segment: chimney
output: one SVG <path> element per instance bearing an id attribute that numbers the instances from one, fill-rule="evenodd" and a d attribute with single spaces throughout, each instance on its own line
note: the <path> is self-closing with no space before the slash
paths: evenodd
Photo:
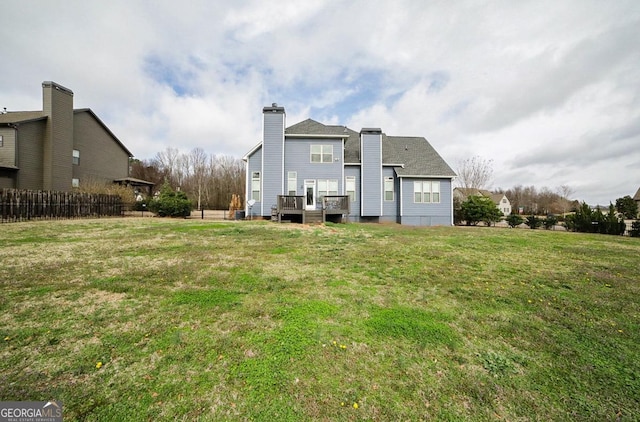
<path id="1" fill-rule="evenodd" d="M 70 190 L 73 176 L 72 167 L 73 141 L 73 92 L 69 89 L 50 81 L 42 82 L 43 93 L 43 114 L 48 117 L 46 125 L 44 140 L 43 173 L 43 189 L 48 190 L 66 191 Z"/>
<path id="2" fill-rule="evenodd" d="M 271 216 L 271 206 L 276 205 L 277 196 L 284 194 L 284 184 L 286 181 L 284 175 L 284 135 L 286 115 L 284 107 L 279 107 L 275 102 L 269 107 L 263 107 L 263 133 L 262 156 L 262 169 L 261 182 L 262 186 L 261 211 L 261 215 L 266 216 Z"/>
<path id="3" fill-rule="evenodd" d="M 361 180 L 362 197 L 368 199 L 362 203 L 361 211 L 361 215 L 374 217 L 383 215 L 383 184 L 382 161 L 382 132 L 380 128 L 362 128 L 360 133 L 361 147 Z"/>

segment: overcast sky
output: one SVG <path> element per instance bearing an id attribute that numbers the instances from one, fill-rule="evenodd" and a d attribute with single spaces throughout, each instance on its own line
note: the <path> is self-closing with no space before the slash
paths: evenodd
<path id="1" fill-rule="evenodd" d="M 326 124 L 344 124 L 357 131 L 364 127 L 379 127 L 389 135 L 425 136 L 454 170 L 460 161 L 476 155 L 493 160 L 494 176 L 492 187 L 510 188 L 518 184 L 554 188 L 564 184 L 574 188 L 574 197 L 592 204 L 607 204 L 624 195 L 633 195 L 640 185 L 640 0 L 463 1 L 295 0 L 289 1 L 195 0 L 173 1 L 114 0 L 102 1 L 70 0 L 44 1 L 6 0 L 0 1 L 0 106 L 12 111 L 42 109 L 41 81 L 54 81 L 74 91 L 74 108 L 91 108 L 137 158 L 147 159 L 172 146 L 186 153 L 199 146 L 208 154 L 242 156 L 261 139 L 262 107 L 275 102 L 286 109 L 287 127 L 309 117 Z"/>

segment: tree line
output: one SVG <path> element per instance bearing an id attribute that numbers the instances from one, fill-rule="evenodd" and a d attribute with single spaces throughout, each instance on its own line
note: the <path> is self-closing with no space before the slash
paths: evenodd
<path id="1" fill-rule="evenodd" d="M 131 160 L 130 177 L 155 183 L 154 190 L 158 193 L 162 187 L 167 185 L 175 191 L 183 192 L 197 209 L 227 209 L 234 194 L 239 196 L 244 201 L 245 181 L 245 167 L 241 159 L 225 155 L 209 155 L 200 148 L 196 148 L 187 153 L 181 153 L 178 149 L 169 147 L 148 160 Z"/>

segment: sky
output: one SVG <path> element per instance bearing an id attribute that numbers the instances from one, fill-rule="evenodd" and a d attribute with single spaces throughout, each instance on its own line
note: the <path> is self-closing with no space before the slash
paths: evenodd
<path id="1" fill-rule="evenodd" d="M 345 125 L 357 131 L 364 127 L 378 127 L 391 136 L 424 136 L 455 171 L 461 161 L 476 156 L 491 162 L 494 172 L 491 188 L 510 188 L 517 185 L 555 188 L 568 184 L 577 200 L 606 205 L 625 195 L 633 195 L 640 186 L 640 3 L 636 0 L 537 0 L 533 1 L 399 0 L 186 0 L 182 1 L 148 0 L 0 0 L 0 107 L 9 111 L 42 110 L 42 81 L 54 81 L 74 91 L 74 108 L 91 108 L 138 159 L 149 159 L 170 147 L 187 153 L 197 147 L 212 155 L 243 156 L 261 140 L 262 107 L 276 103 L 285 108 L 287 127 L 308 118 L 327 124 Z"/>

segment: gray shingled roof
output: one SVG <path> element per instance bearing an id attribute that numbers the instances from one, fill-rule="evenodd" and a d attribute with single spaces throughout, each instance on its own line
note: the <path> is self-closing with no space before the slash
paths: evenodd
<path id="1" fill-rule="evenodd" d="M 395 167 L 396 175 L 401 176 L 435 176 L 452 177 L 456 174 L 428 142 L 424 137 L 417 137 L 388 136 L 382 133 L 382 154 L 383 164 L 389 164 L 404 165 Z M 345 163 L 360 163 L 360 137 L 359 133 L 345 126 L 325 125 L 311 119 L 308 119 L 285 129 L 285 135 L 301 134 L 314 135 L 348 135 L 345 145 Z"/>

